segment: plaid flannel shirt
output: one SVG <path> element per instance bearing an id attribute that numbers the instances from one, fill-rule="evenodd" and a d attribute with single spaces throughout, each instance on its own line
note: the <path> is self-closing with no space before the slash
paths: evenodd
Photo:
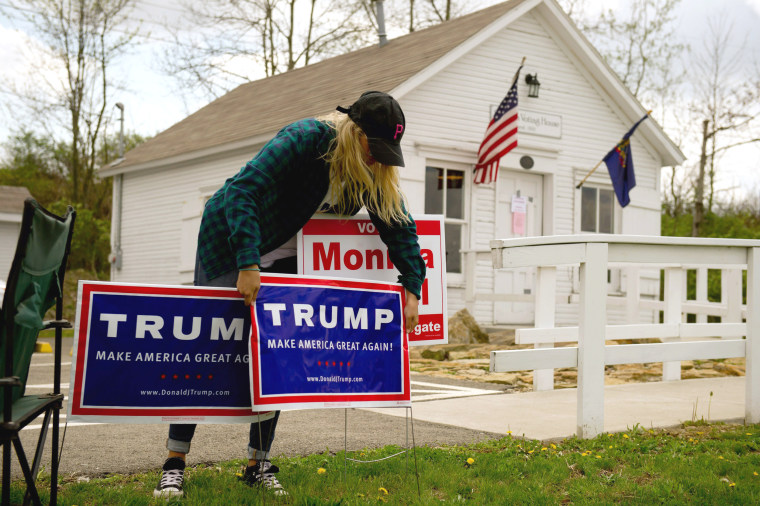
<path id="1" fill-rule="evenodd" d="M 198 241 L 198 254 L 207 276 L 212 279 L 227 272 L 260 262 L 260 257 L 280 246 L 297 233 L 317 211 L 327 193 L 329 184 L 329 165 L 323 159 L 336 132 L 330 126 L 315 119 L 305 119 L 286 126 L 262 148 L 260 152 L 214 194 L 205 206 Z M 370 211 L 370 218 L 389 250 L 391 260 L 400 272 L 399 282 L 419 299 L 426 268 L 421 256 L 414 222 L 386 224 Z M 355 215 L 360 208 L 346 210 L 348 215 Z"/>

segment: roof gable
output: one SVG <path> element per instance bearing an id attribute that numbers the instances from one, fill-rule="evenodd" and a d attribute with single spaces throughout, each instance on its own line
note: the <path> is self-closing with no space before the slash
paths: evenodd
<path id="1" fill-rule="evenodd" d="M 595 80 L 597 84 L 610 99 L 612 107 L 622 118 L 627 119 L 631 125 L 641 118 L 647 111 L 634 95 L 625 85 L 596 49 L 581 32 L 555 0 L 544 0 L 538 5 L 536 10 L 549 25 L 559 38 L 558 42 L 575 57 L 590 80 Z M 665 132 L 652 116 L 636 131 L 648 141 L 660 155 L 663 166 L 673 166 L 682 163 L 686 157 Z"/>

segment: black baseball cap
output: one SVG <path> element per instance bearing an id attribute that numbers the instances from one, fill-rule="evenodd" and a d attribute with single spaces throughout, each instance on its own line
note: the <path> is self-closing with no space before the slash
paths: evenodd
<path id="1" fill-rule="evenodd" d="M 402 109 L 396 100 L 389 94 L 377 91 L 367 91 L 362 94 L 359 99 L 348 108 L 337 107 L 338 111 L 348 114 L 349 118 L 357 124 L 367 136 L 370 150 L 374 159 L 383 164 L 404 167 L 404 162 L 400 145 L 405 129 L 405 119 Z"/>

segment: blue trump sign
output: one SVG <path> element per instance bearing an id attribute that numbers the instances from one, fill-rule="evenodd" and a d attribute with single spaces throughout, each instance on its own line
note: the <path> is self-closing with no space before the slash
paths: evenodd
<path id="1" fill-rule="evenodd" d="M 397 406 L 410 404 L 408 369 L 408 347 L 405 338 L 402 308 L 403 289 L 395 284 L 331 279 L 303 284 L 296 290 L 290 277 L 267 276 L 267 290 L 260 293 L 254 311 L 251 339 L 252 404 L 261 409 L 298 409 L 312 407 L 355 406 Z"/>

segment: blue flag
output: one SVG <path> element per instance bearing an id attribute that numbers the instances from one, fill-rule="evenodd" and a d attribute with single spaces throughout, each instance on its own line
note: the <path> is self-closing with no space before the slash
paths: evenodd
<path id="1" fill-rule="evenodd" d="M 626 206 L 630 203 L 629 191 L 636 185 L 632 155 L 630 144 L 630 137 L 636 129 L 649 115 L 647 114 L 634 124 L 630 130 L 624 135 L 622 139 L 603 159 L 608 169 L 616 196 L 622 208 Z"/>

